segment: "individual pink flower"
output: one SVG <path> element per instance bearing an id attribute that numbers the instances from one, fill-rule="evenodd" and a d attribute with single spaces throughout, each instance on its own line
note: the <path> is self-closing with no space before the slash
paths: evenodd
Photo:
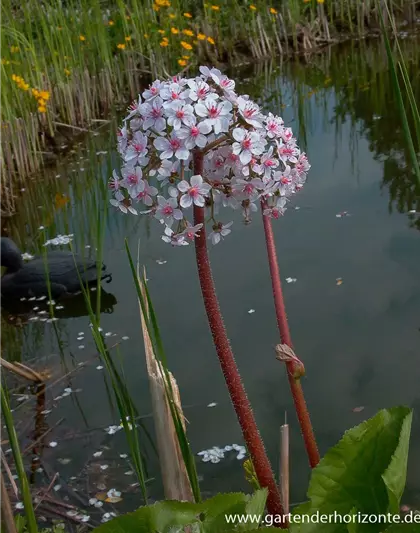
<path id="1" fill-rule="evenodd" d="M 268 180 L 271 176 L 273 170 L 278 167 L 280 161 L 272 156 L 273 152 L 273 146 L 271 146 L 267 152 L 262 154 L 260 159 L 260 163 L 254 164 L 252 167 L 253 171 L 259 175 L 263 174 L 263 179 Z"/>
<path id="2" fill-rule="evenodd" d="M 205 121 L 196 124 L 195 117 L 193 117 L 195 122 L 191 125 L 183 126 L 181 129 L 177 131 L 177 135 L 180 139 L 184 139 L 185 143 L 185 147 L 189 150 L 191 150 L 195 147 L 204 148 L 207 143 L 207 139 L 206 135 L 210 133 L 212 128 L 210 124 Z"/>
<path id="3" fill-rule="evenodd" d="M 180 160 L 187 160 L 190 154 L 188 149 L 186 149 L 184 141 L 177 136 L 175 132 L 173 132 L 169 139 L 165 137 L 159 137 L 155 139 L 153 144 L 157 150 L 161 152 L 160 159 L 170 159 L 175 155 L 176 158 Z"/>
<path id="4" fill-rule="evenodd" d="M 165 184 L 169 183 L 169 178 L 175 178 L 179 176 L 180 166 L 180 160 L 172 161 L 166 159 L 162 161 L 161 165 L 158 169 L 158 174 L 157 179 L 161 182 L 161 186 L 165 185 Z"/>
<path id="5" fill-rule="evenodd" d="M 182 220 L 183 216 L 181 211 L 178 206 L 177 198 L 172 198 L 166 199 L 162 196 L 158 196 L 157 199 L 158 205 L 154 216 L 163 223 L 170 227 L 173 224 L 174 220 Z"/>
<path id="6" fill-rule="evenodd" d="M 142 103 L 142 100 L 140 94 L 137 101 L 133 101 L 130 105 L 128 109 L 129 113 L 125 120 L 127 121 L 131 119 L 136 116 L 138 116 L 141 114 L 140 111 L 140 107 Z"/>
<path id="7" fill-rule="evenodd" d="M 160 94 L 163 100 L 167 101 L 184 100 L 188 99 L 189 89 L 185 90 L 183 86 L 178 83 L 170 83 L 172 84 L 167 84 L 161 89 Z"/>
<path id="8" fill-rule="evenodd" d="M 148 89 L 144 91 L 142 95 L 145 101 L 148 101 L 158 96 L 161 90 L 164 85 L 160 80 L 156 80 L 150 85 Z"/>
<path id="9" fill-rule="evenodd" d="M 203 225 L 202 223 L 198 224 L 194 226 L 188 221 L 187 222 L 187 226 L 185 230 L 180 234 L 179 235 L 184 237 L 187 241 L 194 241 L 195 237 L 197 237 L 200 230 L 202 229 Z"/>
<path id="10" fill-rule="evenodd" d="M 286 165 L 289 161 L 291 163 L 295 163 L 299 160 L 297 159 L 300 154 L 300 151 L 293 140 L 288 141 L 290 142 L 284 143 L 277 142 L 277 152 L 281 161 L 283 161 Z"/>
<path id="11" fill-rule="evenodd" d="M 164 118 L 163 119 L 164 113 L 163 102 L 162 97 L 158 96 L 150 102 L 147 102 L 140 105 L 140 112 L 144 120 L 143 127 L 145 131 L 151 128 L 158 132 L 163 131 L 166 127 L 166 122 Z"/>
<path id="12" fill-rule="evenodd" d="M 267 134 L 268 138 L 279 138 L 283 133 L 284 128 L 284 124 L 283 120 L 279 117 L 275 116 L 271 113 L 267 116 L 265 127 Z"/>
<path id="13" fill-rule="evenodd" d="M 195 79 L 188 80 L 188 85 L 190 89 L 189 94 L 190 99 L 195 102 L 199 100 L 205 100 L 207 97 L 215 99 L 219 99 L 217 93 L 211 91 L 210 86 L 204 81 L 199 77 Z"/>
<path id="14" fill-rule="evenodd" d="M 136 198 L 138 201 L 142 201 L 145 205 L 149 206 L 153 206 L 153 200 L 152 196 L 156 196 L 158 193 L 158 189 L 152 186 L 150 186 L 148 182 L 144 179 L 140 183 L 138 188 L 141 191 L 137 194 Z"/>
<path id="15" fill-rule="evenodd" d="M 209 240 L 211 240 L 212 244 L 215 245 L 219 243 L 224 237 L 231 233 L 231 230 L 229 229 L 232 225 L 234 221 L 232 221 L 226 224 L 219 223 L 213 226 L 213 230 L 209 235 Z"/>
<path id="16" fill-rule="evenodd" d="M 230 93 L 234 91 L 235 87 L 235 82 L 227 77 L 227 76 L 222 74 L 220 70 L 216 68 L 209 69 L 208 67 L 200 67 L 200 71 L 206 78 L 210 77 L 213 81 L 215 83 L 219 86 L 225 91 Z"/>
<path id="17" fill-rule="evenodd" d="M 287 143 L 293 139 L 293 132 L 291 128 L 283 128 L 283 130 L 281 134 L 281 137 L 285 143 Z"/>
<path id="18" fill-rule="evenodd" d="M 128 132 L 126 124 L 124 124 L 123 127 L 118 130 L 117 133 L 118 149 L 119 153 L 123 154 L 125 151 L 127 147 L 128 141 Z"/>
<path id="19" fill-rule="evenodd" d="M 129 193 L 130 197 L 135 198 L 143 189 L 142 180 L 143 182 L 142 175 L 143 175 L 141 167 L 138 166 L 134 167 L 125 167 L 122 171 L 124 178 L 122 183 Z"/>
<path id="20" fill-rule="evenodd" d="M 298 175 L 302 175 L 309 171 L 310 167 L 307 157 L 305 153 L 301 153 L 299 156 L 297 161 L 295 165 L 295 169 L 298 174 Z"/>
<path id="21" fill-rule="evenodd" d="M 229 123 L 231 116 L 232 104 L 227 101 L 218 102 L 211 98 L 207 97 L 205 101 L 197 103 L 195 106 L 195 111 L 198 116 L 205 118 L 204 122 L 212 127 L 215 133 L 215 134 L 228 131 Z"/>
<path id="22" fill-rule="evenodd" d="M 264 143 L 259 134 L 258 133 L 249 131 L 243 128 L 235 128 L 233 131 L 233 136 L 236 142 L 233 143 L 232 150 L 235 155 L 239 155 L 240 161 L 243 165 L 247 165 L 251 161 L 253 154 L 260 155 L 264 149 Z"/>
<path id="23" fill-rule="evenodd" d="M 249 124 L 255 128 L 263 128 L 263 123 L 264 117 L 261 113 L 260 108 L 257 104 L 249 100 L 247 100 L 242 97 L 238 97 L 237 101 L 238 109 L 240 116 Z"/>
<path id="24" fill-rule="evenodd" d="M 243 199 L 248 199 L 254 202 L 258 198 L 259 194 L 259 190 L 264 189 L 264 184 L 260 178 L 254 178 L 250 180 L 237 179 L 233 185 L 232 189 L 238 193 L 240 193 Z"/>
<path id="25" fill-rule="evenodd" d="M 162 240 L 167 243 L 172 245 L 173 246 L 185 246 L 189 244 L 185 239 L 185 236 L 181 233 L 176 233 L 169 227 L 167 225 L 164 231 L 164 235 L 162 236 Z"/>
<path id="26" fill-rule="evenodd" d="M 183 180 L 177 184 L 177 187 L 180 192 L 183 193 L 180 200 L 180 206 L 185 209 L 189 207 L 193 204 L 202 208 L 205 204 L 205 197 L 207 197 L 211 188 L 209 184 L 203 182 L 203 179 L 201 175 L 195 175 L 190 178 L 190 182 Z"/>
<path id="27" fill-rule="evenodd" d="M 181 125 L 192 126 L 196 119 L 193 114 L 193 107 L 182 100 L 176 100 L 164 105 L 166 115 L 168 118 L 168 124 L 174 128 L 174 130 L 178 130 L 183 126 Z"/>
<path id="28" fill-rule="evenodd" d="M 144 134 L 140 132 L 136 132 L 134 135 L 132 140 L 129 144 L 126 152 L 124 157 L 125 163 L 133 165 L 138 164 L 144 166 L 148 163 L 148 158 L 146 157 L 148 150 L 148 139 Z"/>
<path id="29" fill-rule="evenodd" d="M 108 185 L 109 189 L 114 190 L 112 191 L 117 191 L 120 189 L 122 182 L 119 177 L 116 171 L 114 169 L 113 172 L 112 176 L 109 180 Z"/>
<path id="30" fill-rule="evenodd" d="M 284 215 L 286 208 L 285 209 L 286 202 L 286 198 L 284 197 L 276 197 L 275 202 L 272 206 L 268 205 L 264 208 L 263 213 L 264 215 L 269 217 L 272 218 L 277 219 Z"/>

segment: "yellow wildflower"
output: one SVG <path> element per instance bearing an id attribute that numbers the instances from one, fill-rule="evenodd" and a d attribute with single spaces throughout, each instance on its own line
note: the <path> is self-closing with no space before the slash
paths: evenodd
<path id="1" fill-rule="evenodd" d="M 192 49 L 192 45 L 185 41 L 181 41 L 181 43 L 180 43 L 183 48 L 187 50 L 191 50 Z"/>
<path id="2" fill-rule="evenodd" d="M 19 47 L 17 46 L 11 46 L 10 48 L 10 52 L 12 53 L 16 53 L 19 52 Z"/>
<path id="3" fill-rule="evenodd" d="M 215 43 L 214 39 L 211 37 L 207 37 L 207 40 L 210 44 L 214 45 Z"/>
<path id="4" fill-rule="evenodd" d="M 170 20 L 171 19 L 175 19 L 176 17 L 176 15 L 172 13 L 170 14 L 169 15 Z"/>
<path id="5" fill-rule="evenodd" d="M 178 64 L 181 66 L 185 66 L 187 65 L 187 61 L 183 59 L 178 59 Z"/>
<path id="6" fill-rule="evenodd" d="M 182 31 L 184 32 L 183 33 L 186 35 L 191 37 L 194 36 L 194 32 L 190 31 L 192 30 L 186 29 Z"/>
<path id="7" fill-rule="evenodd" d="M 21 84 L 20 88 L 25 91 L 28 91 L 29 89 L 29 85 L 28 83 L 25 83 Z"/>
<path id="8" fill-rule="evenodd" d="M 165 30 L 159 29 L 158 32 L 163 35 L 166 33 Z"/>
<path id="9" fill-rule="evenodd" d="M 190 13 L 186 12 L 185 14 L 184 12 L 184 17 L 188 18 L 192 18 L 192 15 Z"/>
<path id="10" fill-rule="evenodd" d="M 47 110 L 45 106 L 39 106 L 38 108 L 38 112 L 42 113 L 46 113 Z"/>
<path id="11" fill-rule="evenodd" d="M 79 40 L 83 42 L 86 41 L 86 37 L 83 35 L 79 35 Z"/>
<path id="12" fill-rule="evenodd" d="M 190 56 L 188 55 L 183 55 L 182 58 L 186 60 L 190 59 Z"/>
<path id="13" fill-rule="evenodd" d="M 119 43 L 118 45 L 117 43 L 117 48 L 121 50 L 124 50 L 126 47 L 127 46 L 123 43 Z"/>
<path id="14" fill-rule="evenodd" d="M 163 40 L 159 43 L 161 47 L 167 47 L 169 44 L 168 40 Z"/>
<path id="15" fill-rule="evenodd" d="M 64 72 L 68 77 L 71 73 L 71 71 L 69 69 L 65 68 L 64 71 Z"/>
<path id="16" fill-rule="evenodd" d="M 145 39 L 148 39 L 149 38 L 149 34 L 146 33 L 143 35 Z"/>
<path id="17" fill-rule="evenodd" d="M 39 94 L 40 97 L 46 101 L 48 101 L 50 97 L 50 95 L 49 91 L 40 91 Z"/>
<path id="18" fill-rule="evenodd" d="M 206 39 L 206 35 L 202 33 L 198 33 L 197 36 L 198 39 L 200 40 L 204 40 Z"/>
<path id="19" fill-rule="evenodd" d="M 160 8 L 157 4 L 153 3 L 152 6 L 153 10 L 156 12 L 158 12 Z"/>
<path id="20" fill-rule="evenodd" d="M 215 11 L 219 11 L 220 9 L 221 8 L 217 5 L 213 5 L 212 4 L 211 9 Z"/>
<path id="21" fill-rule="evenodd" d="M 131 40 L 131 36 L 126 36 L 125 39 L 126 42 L 130 42 Z"/>
<path id="22" fill-rule="evenodd" d="M 163 7 L 170 7 L 170 5 L 171 5 L 169 0 L 155 0 L 155 2 L 158 6 Z"/>
<path id="23" fill-rule="evenodd" d="M 179 30 L 176 28 L 172 27 L 171 29 L 171 33 L 175 35 L 179 33 Z"/>
<path id="24" fill-rule="evenodd" d="M 40 98 L 38 100 L 38 104 L 40 107 L 44 107 L 46 103 L 44 99 Z"/>
<path id="25" fill-rule="evenodd" d="M 269 11 L 270 11 L 271 14 L 275 15 L 277 14 L 277 10 L 275 8 L 271 7 Z"/>
<path id="26" fill-rule="evenodd" d="M 10 61 L 3 58 L 1 60 L 1 64 L 6 65 L 10 64 Z"/>
<path id="27" fill-rule="evenodd" d="M 108 23 L 109 26 L 114 26 L 115 24 L 116 23 L 112 20 L 109 20 Z"/>
<path id="28" fill-rule="evenodd" d="M 249 7 L 250 9 L 256 11 L 257 9 L 255 5 L 251 4 Z"/>
<path id="29" fill-rule="evenodd" d="M 320 4 L 324 4 L 324 0 L 317 0 L 317 3 Z"/>

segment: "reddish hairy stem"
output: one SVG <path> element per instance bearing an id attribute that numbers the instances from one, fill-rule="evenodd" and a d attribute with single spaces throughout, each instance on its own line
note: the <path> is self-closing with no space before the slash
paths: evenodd
<path id="1" fill-rule="evenodd" d="M 292 342 L 285 307 L 280 278 L 280 274 L 275 245 L 271 221 L 270 217 L 263 215 L 263 221 L 272 285 L 278 327 L 282 343 L 286 344 L 292 348 Z M 313 469 L 319 463 L 320 457 L 304 395 L 300 380 L 295 378 L 293 374 L 296 367 L 295 362 L 286 363 L 287 373 L 296 411 L 304 441 L 310 465 Z M 303 363 L 299 362 L 303 369 Z"/>
<path id="2" fill-rule="evenodd" d="M 207 250 L 204 213 L 204 208 L 194 206 L 194 225 L 203 224 L 198 237 L 195 238 L 195 247 L 197 264 L 202 294 L 207 316 L 216 350 L 234 408 L 248 449 L 251 457 L 260 486 L 268 488 L 267 508 L 269 513 L 273 515 L 284 515 L 279 491 L 260 435 L 254 417 L 251 406 L 246 394 L 229 342 L 222 318 L 216 293 Z M 199 152 L 194 152 L 194 174 L 203 174 L 203 154 Z M 279 527 L 286 528 L 287 524 L 282 522 Z"/>

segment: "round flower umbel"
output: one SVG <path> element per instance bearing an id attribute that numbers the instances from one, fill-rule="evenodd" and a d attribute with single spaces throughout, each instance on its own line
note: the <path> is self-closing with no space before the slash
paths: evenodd
<path id="1" fill-rule="evenodd" d="M 234 82 L 216 68 L 200 67 L 200 75 L 192 78 L 177 77 L 154 81 L 129 108 L 123 124 L 118 133 L 118 151 L 122 159 L 120 173 L 114 171 L 109 186 L 113 194 L 111 202 L 120 212 L 153 216 L 164 225 L 162 240 L 174 246 L 188 246 L 200 233 L 204 224 L 193 225 L 193 209 L 207 209 L 205 218 L 211 243 L 217 244 L 230 234 L 232 222 L 219 219 L 223 209 L 241 209 L 247 223 L 260 202 L 265 216 L 276 219 L 283 215 L 290 197 L 300 190 L 304 184 L 310 165 L 305 154 L 300 151 L 291 129 L 285 126 L 282 118 L 271 113 L 265 114 L 261 108 L 247 96 L 236 95 Z M 201 175 L 193 175 L 193 154 L 200 151 L 204 156 L 204 168 Z"/>

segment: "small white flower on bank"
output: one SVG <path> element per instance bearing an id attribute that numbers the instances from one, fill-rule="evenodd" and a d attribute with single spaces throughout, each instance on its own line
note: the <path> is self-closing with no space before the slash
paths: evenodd
<path id="1" fill-rule="evenodd" d="M 297 278 L 288 277 L 287 279 L 286 277 L 286 282 L 289 283 L 295 283 L 297 280 Z"/>
<path id="2" fill-rule="evenodd" d="M 21 502 L 17 502 L 15 506 L 15 509 L 20 510 L 24 509 L 24 504 Z"/>
<path id="3" fill-rule="evenodd" d="M 35 258 L 34 257 L 34 256 L 26 252 L 21 254 L 23 260 L 25 261 L 29 261 Z"/>
<path id="4" fill-rule="evenodd" d="M 50 442 L 49 443 L 49 447 L 54 448 L 56 447 L 58 443 L 56 441 L 52 441 Z"/>
<path id="5" fill-rule="evenodd" d="M 93 457 L 97 458 L 102 456 L 103 452 L 102 451 L 98 451 L 94 453 L 93 452 Z"/>
<path id="6" fill-rule="evenodd" d="M 248 314 L 252 314 L 255 313 L 255 309 L 249 309 L 248 312 Z"/>
<path id="7" fill-rule="evenodd" d="M 217 403 L 215 402 L 211 402 L 213 403 L 209 403 L 207 406 L 208 408 L 212 408 L 217 406 Z"/>

